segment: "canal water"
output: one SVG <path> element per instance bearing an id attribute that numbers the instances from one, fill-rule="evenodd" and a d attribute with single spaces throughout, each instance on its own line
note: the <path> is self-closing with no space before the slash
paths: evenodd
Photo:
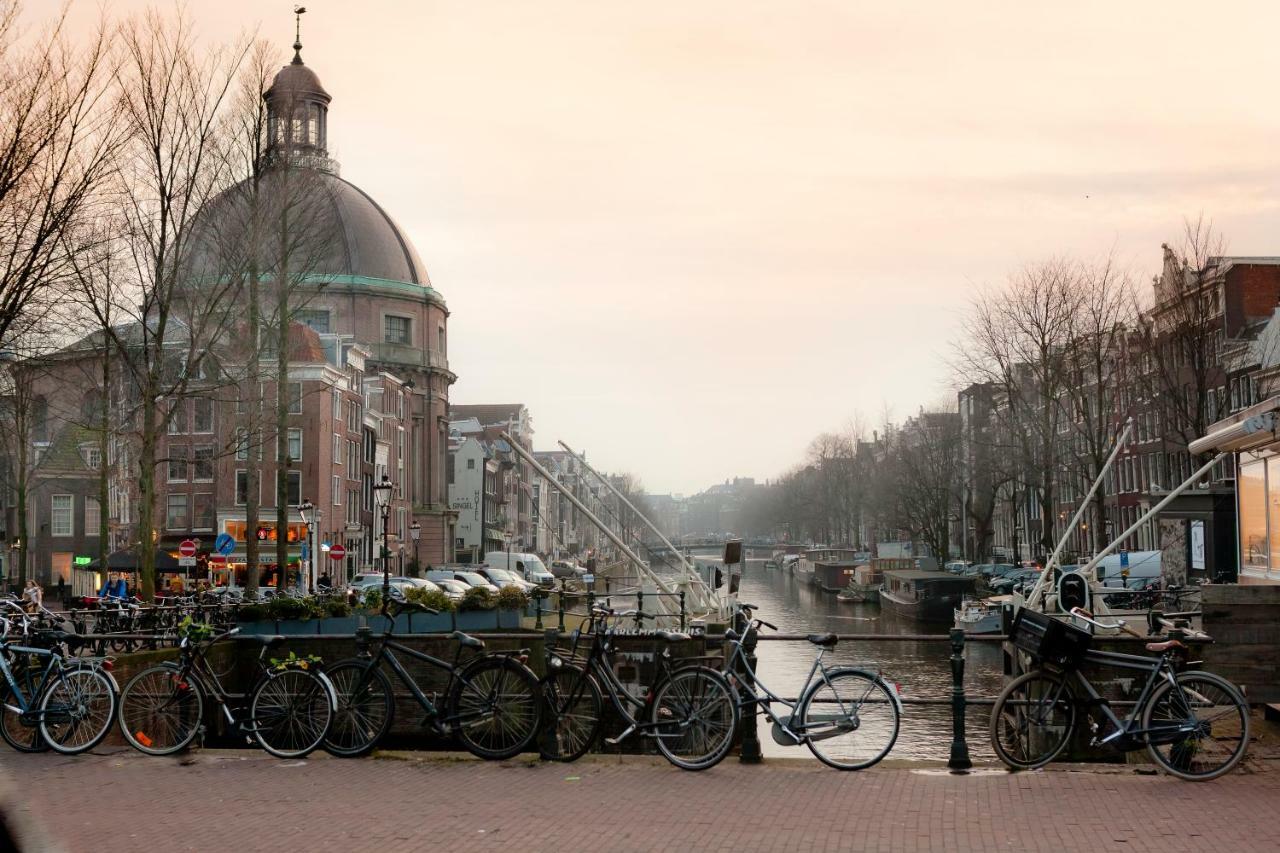
<path id="1" fill-rule="evenodd" d="M 887 640 L 867 641 L 843 641 L 823 659 L 831 663 L 854 664 L 882 671 L 886 679 L 897 683 L 904 698 L 949 698 L 951 689 L 950 646 L 946 643 L 887 639 L 902 634 L 945 634 L 951 626 L 923 623 L 880 610 L 879 605 L 838 601 L 836 595 L 796 581 L 792 574 L 764 567 L 764 561 L 750 560 L 745 567 L 738 600 L 759 606 L 758 616 L 778 627 L 780 633 L 882 634 Z M 950 705 L 907 705 L 891 758 L 948 759 L 952 737 Z M 760 641 L 758 651 L 760 679 L 776 694 L 792 699 L 798 695 L 813 663 L 817 647 L 805 641 Z M 1001 688 L 1001 651 L 998 643 L 967 643 L 965 687 L 968 696 L 994 697 Z M 993 757 L 987 732 L 990 705 L 970 708 L 966 729 L 970 752 L 975 759 Z M 769 726 L 762 720 L 758 730 L 766 757 L 812 757 L 806 747 L 779 747 L 769 734 Z"/>

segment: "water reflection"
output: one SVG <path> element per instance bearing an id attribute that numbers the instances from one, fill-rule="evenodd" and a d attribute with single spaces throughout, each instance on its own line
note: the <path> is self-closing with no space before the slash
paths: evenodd
<path id="1" fill-rule="evenodd" d="M 949 626 L 921 623 L 881 609 L 878 605 L 841 602 L 835 595 L 795 581 L 791 574 L 765 568 L 762 560 L 748 562 L 739 594 L 742 601 L 758 605 L 760 617 L 776 625 L 781 633 L 870 633 L 886 635 L 945 633 Z M 889 642 L 843 641 L 824 658 L 827 662 L 853 664 L 882 671 L 887 679 L 899 683 L 903 697 L 949 698 L 951 682 L 948 644 L 905 640 Z M 950 755 L 951 719 L 949 706 L 906 706 L 899 738 L 889 758 L 920 758 L 945 759 Z M 760 678 L 777 694 L 791 698 L 798 694 L 813 662 L 816 647 L 806 642 L 762 641 L 758 650 Z M 1001 686 L 1001 656 L 998 644 L 969 644 L 966 648 L 966 692 L 971 696 L 995 696 Z M 966 729 L 971 754 L 976 758 L 991 756 L 987 733 L 988 707 L 971 708 Z M 762 724 L 760 731 L 765 756 L 812 757 L 806 747 L 778 747 Z"/>

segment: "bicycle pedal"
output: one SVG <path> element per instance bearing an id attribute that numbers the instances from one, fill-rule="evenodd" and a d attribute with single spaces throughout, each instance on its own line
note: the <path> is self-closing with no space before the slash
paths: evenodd
<path id="1" fill-rule="evenodd" d="M 617 745 L 630 736 L 635 731 L 636 726 L 632 725 L 615 737 L 605 738 L 605 743 L 612 746 Z"/>

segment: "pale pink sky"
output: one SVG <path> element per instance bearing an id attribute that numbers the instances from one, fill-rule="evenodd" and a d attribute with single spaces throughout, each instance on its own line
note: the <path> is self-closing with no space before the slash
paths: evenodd
<path id="1" fill-rule="evenodd" d="M 450 354 L 458 403 L 524 401 L 532 412 L 540 448 L 562 439 L 605 468 L 636 472 L 652 491 L 694 491 L 733 475 L 773 477 L 798 460 L 812 435 L 844 424 L 857 412 L 874 422 L 886 407 L 898 419 L 945 394 L 950 375 L 945 362 L 970 295 L 1025 262 L 1063 253 L 1094 258 L 1110 252 L 1144 278 L 1157 269 L 1160 241 L 1176 238 L 1183 215 L 1212 215 L 1236 254 L 1280 254 L 1280 112 L 1274 108 L 1280 7 L 1270 3 L 1076 2 L 1047 10 L 1024 2 L 943 3 L 705 0 L 689 3 L 306 0 L 304 55 L 331 93 L 330 138 L 344 177 L 366 189 L 407 229 L 451 309 Z M 294 36 L 290 2 L 199 0 L 188 5 L 202 33 L 215 40 L 255 26 L 286 49 Z M 118 13 L 143 7 L 141 2 L 114 0 Z M 97 6 L 82 2 L 77 14 L 91 19 Z"/>

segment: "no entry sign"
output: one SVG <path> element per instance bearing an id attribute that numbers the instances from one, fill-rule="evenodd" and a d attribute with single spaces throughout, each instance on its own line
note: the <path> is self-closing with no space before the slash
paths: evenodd
<path id="1" fill-rule="evenodd" d="M 182 557 L 194 557 L 197 552 L 197 547 L 195 542 L 189 538 L 181 542 L 179 546 L 179 552 Z"/>
<path id="2" fill-rule="evenodd" d="M 340 544 L 335 544 L 330 548 L 329 553 L 330 558 L 336 560 L 340 560 L 344 559 L 346 555 L 346 551 L 344 546 Z"/>

